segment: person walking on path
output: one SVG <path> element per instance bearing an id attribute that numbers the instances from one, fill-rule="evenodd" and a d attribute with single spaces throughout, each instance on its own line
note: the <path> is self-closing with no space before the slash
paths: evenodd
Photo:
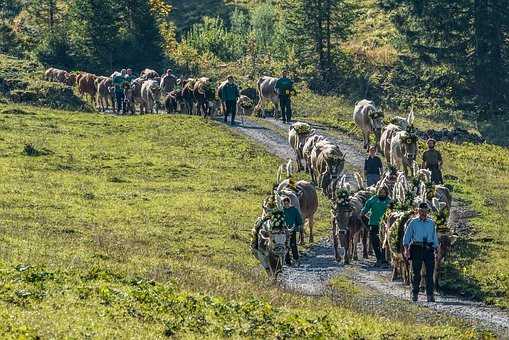
<path id="1" fill-rule="evenodd" d="M 168 95 L 171 91 L 175 90 L 177 83 L 177 78 L 172 74 L 172 70 L 167 68 L 166 72 L 161 79 L 160 83 L 160 87 L 163 95 Z"/>
<path id="2" fill-rule="evenodd" d="M 122 69 L 120 73 L 116 72 L 113 73 L 112 78 L 112 82 L 114 86 L 115 102 L 116 100 L 117 109 L 117 111 L 120 115 L 120 111 L 126 113 L 123 111 L 124 93 L 124 84 L 126 73 L 126 69 Z"/>
<path id="3" fill-rule="evenodd" d="M 235 125 L 235 119 L 237 107 L 237 101 L 240 95 L 239 87 L 235 83 L 232 74 L 227 77 L 227 82 L 222 88 L 219 95 L 221 100 L 225 103 L 224 121 L 226 124 L 228 115 L 231 115 L 231 125 Z"/>
<path id="4" fill-rule="evenodd" d="M 275 85 L 276 92 L 278 93 L 279 97 L 283 123 L 291 123 L 292 113 L 291 96 L 295 90 L 293 88 L 294 84 L 292 80 L 288 78 L 288 71 L 284 70 L 282 74 L 282 77 L 278 79 Z"/>
<path id="5" fill-rule="evenodd" d="M 371 186 L 376 184 L 380 179 L 383 172 L 383 165 L 381 159 L 376 154 L 376 146 L 369 146 L 369 154 L 364 163 L 364 171 L 367 182 L 367 186 Z"/>
<path id="6" fill-rule="evenodd" d="M 441 153 L 435 149 L 436 141 L 431 138 L 427 140 L 428 149 L 423 153 L 422 160 L 423 160 L 422 167 L 423 169 L 427 169 L 431 171 L 431 179 L 433 184 L 443 184 L 442 171 L 442 167 L 443 163 Z"/>
<path id="7" fill-rule="evenodd" d="M 299 211 L 295 206 L 291 206 L 291 201 L 289 197 L 284 197 L 282 202 L 283 204 L 283 210 L 285 217 L 285 221 L 287 226 L 292 229 L 290 237 L 290 248 L 287 253 L 285 260 L 287 265 L 291 265 L 291 257 L 295 261 L 299 261 L 299 254 L 297 244 L 297 234 L 301 229 L 303 225 L 303 220 L 301 215 Z M 290 256 L 290 251 L 291 249 L 292 256 Z"/>
<path id="8" fill-rule="evenodd" d="M 382 251 L 379 235 L 379 224 L 390 204 L 391 200 L 388 196 L 388 191 L 387 187 L 383 186 L 378 190 L 377 195 L 370 198 L 365 204 L 361 211 L 361 215 L 365 218 L 368 213 L 370 213 L 368 224 L 371 242 L 376 258 L 376 262 L 375 267 L 386 267 L 388 264 Z"/>
<path id="9" fill-rule="evenodd" d="M 427 203 L 420 203 L 418 211 L 419 216 L 410 220 L 403 237 L 403 244 L 405 251 L 405 257 L 411 260 L 412 276 L 412 286 L 411 295 L 414 302 L 418 300 L 418 296 L 420 285 L 422 264 L 424 263 L 426 271 L 426 293 L 428 302 L 434 302 L 434 288 L 433 277 L 435 262 L 435 253 L 439 245 L 435 222 L 428 217 L 429 207 Z"/>

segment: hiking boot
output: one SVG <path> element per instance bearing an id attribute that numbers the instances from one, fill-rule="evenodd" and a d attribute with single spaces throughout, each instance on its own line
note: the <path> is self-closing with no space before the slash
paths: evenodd
<path id="1" fill-rule="evenodd" d="M 427 298 L 427 302 L 435 302 L 435 300 L 434 295 L 428 295 Z"/>
<path id="2" fill-rule="evenodd" d="M 381 260 L 377 260 L 375 264 L 374 263 L 373 268 L 381 268 L 383 266 L 383 262 Z"/>
<path id="3" fill-rule="evenodd" d="M 413 302 L 417 302 L 418 300 L 418 294 L 414 293 L 411 293 L 411 298 Z"/>

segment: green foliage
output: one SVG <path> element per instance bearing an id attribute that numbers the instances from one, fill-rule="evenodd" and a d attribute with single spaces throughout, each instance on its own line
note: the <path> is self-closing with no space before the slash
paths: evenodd
<path id="1" fill-rule="evenodd" d="M 63 69 L 69 69 L 76 67 L 74 57 L 70 55 L 71 48 L 69 38 L 66 31 L 60 31 L 56 32 L 48 32 L 46 36 L 41 41 L 39 45 L 35 48 L 34 53 L 35 57 L 43 63 L 50 66 Z"/>
<path id="2" fill-rule="evenodd" d="M 236 40 L 235 33 L 228 32 L 222 20 L 218 18 L 205 17 L 202 23 L 194 25 L 191 30 L 187 35 L 185 41 L 189 46 L 193 48 L 201 54 L 207 52 L 212 53 L 221 60 L 230 61 L 240 58 L 240 51 L 236 51 Z"/>
<path id="3" fill-rule="evenodd" d="M 251 13 L 251 24 L 257 47 L 259 53 L 269 51 L 275 50 L 274 41 L 277 25 L 273 24 L 278 22 L 275 7 L 269 3 L 265 3 L 258 6 L 254 7 Z"/>
<path id="4" fill-rule="evenodd" d="M 79 69 L 104 71 L 111 70 L 113 61 L 113 53 L 119 48 L 117 40 L 119 33 L 118 28 L 114 19 L 115 15 L 112 1 L 106 0 L 73 0 L 70 5 L 69 14 L 69 36 L 77 60 L 81 60 L 77 66 Z"/>
<path id="5" fill-rule="evenodd" d="M 393 22 L 405 40 L 411 54 L 407 56 L 411 61 L 403 72 L 415 75 L 414 83 L 419 87 L 424 87 L 431 72 L 435 69 L 441 69 L 441 80 L 449 83 L 445 93 L 434 93 L 433 97 L 442 99 L 442 101 L 452 100 L 454 103 L 438 103 L 442 108 L 465 109 L 464 102 L 476 101 L 482 108 L 467 107 L 468 110 L 475 110 L 482 113 L 492 113 L 497 110 L 499 105 L 506 105 L 507 89 L 506 85 L 509 80 L 509 64 L 502 58 L 509 53 L 509 48 L 503 42 L 509 35 L 509 14 L 504 8 L 503 2 L 498 0 L 480 1 L 429 1 L 425 2 L 412 0 L 384 0 L 379 3 L 389 14 Z M 418 93 L 425 97 L 429 95 L 424 88 Z M 441 84 L 432 84 L 436 89 Z"/>

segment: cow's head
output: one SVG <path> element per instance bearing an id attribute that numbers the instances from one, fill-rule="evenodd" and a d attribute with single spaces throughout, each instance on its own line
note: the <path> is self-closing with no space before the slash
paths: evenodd
<path id="1" fill-rule="evenodd" d="M 344 168 L 345 160 L 343 155 L 332 155 L 326 159 L 326 163 L 327 167 L 326 169 L 326 173 L 330 176 L 331 180 L 335 180 L 338 179 L 342 172 Z"/>
<path id="2" fill-rule="evenodd" d="M 401 135 L 401 148 L 404 160 L 407 164 L 411 164 L 416 160 L 416 156 L 418 151 L 418 147 L 417 142 L 418 138 L 416 134 L 405 132 L 404 131 Z"/>
<path id="3" fill-rule="evenodd" d="M 341 188 L 335 191 L 334 197 L 332 203 L 332 207 L 331 212 L 334 224 L 336 225 L 339 240 L 342 248 L 347 248 L 347 234 L 349 226 L 350 219 L 354 210 L 350 201 L 350 195 L 347 189 Z"/>
<path id="4" fill-rule="evenodd" d="M 376 136 L 378 142 L 380 139 L 381 133 L 383 126 L 384 113 L 381 109 L 377 109 L 373 106 L 368 112 L 368 116 L 370 124 L 371 127 Z"/>

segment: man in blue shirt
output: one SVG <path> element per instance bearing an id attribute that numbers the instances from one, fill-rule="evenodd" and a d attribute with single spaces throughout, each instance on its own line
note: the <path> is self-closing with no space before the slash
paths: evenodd
<path id="1" fill-rule="evenodd" d="M 434 292 L 433 277 L 435 262 L 435 251 L 439 246 L 435 223 L 427 216 L 429 208 L 427 203 L 420 203 L 418 211 L 419 217 L 414 218 L 409 221 L 403 239 L 403 244 L 405 251 L 405 257 L 411 260 L 412 270 L 412 300 L 417 302 L 418 298 L 419 289 L 421 278 L 421 271 L 423 262 L 426 269 L 426 290 L 428 302 L 434 302 Z"/>
<path id="2" fill-rule="evenodd" d="M 293 227 L 290 237 L 290 246 L 294 261 L 298 261 L 299 255 L 297 245 L 297 233 L 303 225 L 302 217 L 299 211 L 295 206 L 291 206 L 291 201 L 289 197 L 285 196 L 282 201 L 283 205 L 283 209 L 285 217 L 285 221 L 288 227 Z M 290 251 L 288 251 L 285 261 L 287 265 L 291 265 L 291 260 Z"/>

